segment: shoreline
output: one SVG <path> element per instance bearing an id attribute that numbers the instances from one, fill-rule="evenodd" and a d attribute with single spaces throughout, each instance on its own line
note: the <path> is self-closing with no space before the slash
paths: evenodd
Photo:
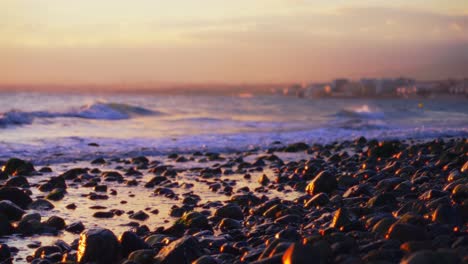
<path id="1" fill-rule="evenodd" d="M 54 164 L 46 168 L 21 160 L 11 160 L 4 164 L 0 192 L 1 238 L 4 261 L 24 262 L 43 258 L 49 261 L 66 260 L 70 263 L 89 261 L 104 263 L 162 263 L 280 263 L 305 263 L 318 260 L 322 263 L 356 263 L 384 261 L 388 263 L 411 263 L 415 259 L 438 259 L 444 262 L 468 261 L 468 140 L 460 137 L 440 139 L 376 141 L 360 137 L 353 141 L 343 141 L 328 145 L 297 143 L 279 147 L 229 153 L 208 152 L 174 153 L 165 156 L 97 158 L 93 160 Z M 104 248 L 105 254 L 96 254 L 98 248 Z M 188 252 L 183 259 L 181 252 Z"/>

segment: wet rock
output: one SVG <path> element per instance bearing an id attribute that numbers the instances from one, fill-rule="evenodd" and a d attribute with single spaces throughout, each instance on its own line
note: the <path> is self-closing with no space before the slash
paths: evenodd
<path id="1" fill-rule="evenodd" d="M 78 263 L 88 263 L 92 262 L 100 264 L 111 263 L 115 263 L 119 260 L 121 255 L 118 241 L 116 237 L 111 230 L 105 229 L 95 228 L 97 229 L 90 229 L 83 232 L 80 236 L 77 258 Z"/>
<path id="2" fill-rule="evenodd" d="M 23 191 L 15 187 L 4 187 L 0 188 L 0 201 L 3 200 L 9 200 L 23 209 L 27 209 L 28 205 L 33 202 L 32 201 L 32 200 L 28 194 L 27 194 Z"/>
<path id="3" fill-rule="evenodd" d="M 343 228 L 351 224 L 351 218 L 348 211 L 345 209 L 343 208 L 339 208 L 334 214 L 334 216 L 332 222 L 331 221 L 330 227 L 339 229 L 342 228 Z"/>
<path id="4" fill-rule="evenodd" d="M 6 216 L 0 214 L 0 236 L 4 236 L 9 235 L 13 232 L 13 228 L 10 222 Z"/>
<path id="5" fill-rule="evenodd" d="M 72 180 L 78 177 L 79 175 L 87 173 L 87 169 L 81 168 L 74 168 L 67 171 L 59 176 L 66 180 Z"/>
<path id="6" fill-rule="evenodd" d="M 12 202 L 8 200 L 2 200 L 4 201 L 0 201 L 0 214 L 6 216 L 9 221 L 15 221 L 20 220 L 23 215 L 26 212 L 18 206 Z"/>
<path id="7" fill-rule="evenodd" d="M 56 246 L 44 246 L 37 248 L 35 252 L 34 253 L 34 258 L 46 258 L 46 257 L 55 253 L 61 253 L 62 251 L 60 247 Z"/>
<path id="8" fill-rule="evenodd" d="M 55 207 L 52 203 L 47 200 L 43 199 L 38 199 L 34 201 L 29 205 L 29 209 L 38 210 L 42 210 L 47 211 L 51 210 Z"/>
<path id="9" fill-rule="evenodd" d="M 367 203 L 367 207 L 370 208 L 382 207 L 383 206 L 393 207 L 396 205 L 397 201 L 394 195 L 393 195 L 389 193 L 382 193 L 384 194 L 379 194 L 371 198 Z"/>
<path id="10" fill-rule="evenodd" d="M 98 165 L 105 164 L 106 162 L 104 158 L 100 157 L 101 158 L 97 158 L 91 161 L 91 164 Z"/>
<path id="11" fill-rule="evenodd" d="M 450 205 L 446 205 L 442 204 L 443 205 L 438 206 L 436 210 L 433 212 L 432 217 L 432 221 L 435 222 L 443 224 L 452 225 L 452 226 L 460 224 L 461 220 L 457 211 L 453 209 Z"/>
<path id="12" fill-rule="evenodd" d="M 5 186 L 12 187 L 16 187 L 29 188 L 29 183 L 27 179 L 23 176 L 16 176 L 7 180 L 7 181 L 5 184 Z"/>
<path id="13" fill-rule="evenodd" d="M 130 253 L 128 257 L 128 260 L 132 261 L 139 264 L 152 264 L 156 253 L 155 250 L 151 249 L 139 249 L 141 250 L 136 250 Z"/>
<path id="14" fill-rule="evenodd" d="M 194 264 L 219 264 L 219 262 L 213 257 L 209 255 L 204 255 L 197 259 L 193 262 L 191 263 Z"/>
<path id="15" fill-rule="evenodd" d="M 225 231 L 235 229 L 240 229 L 242 226 L 240 222 L 236 220 L 229 218 L 224 218 L 220 221 L 219 226 L 219 228 L 223 231 Z"/>
<path id="16" fill-rule="evenodd" d="M 172 242 L 167 246 L 161 249 L 161 250 L 155 258 L 155 262 L 159 264 L 169 264 L 174 263 L 187 264 L 191 263 L 198 258 L 203 255 L 200 245 L 198 240 L 191 236 L 185 236 Z"/>
<path id="17" fill-rule="evenodd" d="M 46 225 L 54 228 L 58 230 L 61 230 L 65 228 L 66 224 L 64 219 L 60 217 L 56 216 L 51 216 L 45 223 Z"/>
<path id="18" fill-rule="evenodd" d="M 307 185 L 306 190 L 310 195 L 314 195 L 322 192 L 325 193 L 330 193 L 334 191 L 337 187 L 338 184 L 335 176 L 330 173 L 331 172 L 325 171 L 321 171 L 312 181 L 312 182 Z"/>
<path id="19" fill-rule="evenodd" d="M 141 211 L 138 211 L 130 215 L 129 218 L 132 219 L 143 221 L 149 218 L 149 215 L 144 212 L 140 210 Z"/>
<path id="20" fill-rule="evenodd" d="M 294 243 L 286 250 L 282 257 L 283 263 L 300 264 L 311 264 L 309 263 L 325 264 L 330 254 L 331 249 L 325 245 L 325 248 L 322 248 L 324 244 L 318 244 L 314 246 L 307 244 L 298 243 Z"/>
<path id="21" fill-rule="evenodd" d="M 210 229 L 211 229 L 211 226 L 209 225 L 207 217 L 199 212 L 193 211 L 192 212 L 184 213 L 182 217 L 176 221 L 176 224 L 181 224 L 188 228 Z"/>
<path id="22" fill-rule="evenodd" d="M 71 233 L 78 234 L 80 234 L 85 228 L 84 224 L 80 221 L 76 222 L 74 222 L 66 226 L 65 230 Z"/>
<path id="23" fill-rule="evenodd" d="M 65 193 L 66 193 L 65 189 L 61 188 L 54 188 L 46 197 L 46 199 L 54 201 L 58 201 L 64 198 Z"/>
<path id="24" fill-rule="evenodd" d="M 299 143 L 294 143 L 287 146 L 284 150 L 286 152 L 295 152 L 304 151 L 308 149 L 309 147 L 310 146 L 303 142 L 297 142 Z"/>
<path id="25" fill-rule="evenodd" d="M 331 201 L 326 193 L 317 193 L 319 194 L 314 195 L 311 199 L 306 202 L 304 206 L 306 208 L 312 208 L 318 206 L 324 206 L 326 205 Z"/>
<path id="26" fill-rule="evenodd" d="M 424 228 L 415 225 L 399 223 L 397 222 L 392 225 L 389 229 L 387 236 L 389 239 L 393 239 L 398 240 L 402 242 L 413 241 L 418 241 L 427 239 L 427 235 L 424 229 Z"/>
<path id="27" fill-rule="evenodd" d="M 440 251 L 436 252 L 428 250 L 421 250 L 410 255 L 402 260 L 401 264 L 427 264 L 450 263 L 462 263 L 460 258 L 455 252 L 445 251 Z"/>
<path id="28" fill-rule="evenodd" d="M 269 178 L 264 174 L 259 178 L 258 182 L 262 185 L 268 185 L 270 182 Z"/>
<path id="29" fill-rule="evenodd" d="M 455 186 L 455 187 L 452 191 L 452 198 L 455 202 L 460 203 L 465 200 L 468 199 L 468 184 L 459 184 Z"/>
<path id="30" fill-rule="evenodd" d="M 113 212 L 109 212 L 99 211 L 100 212 L 95 212 L 93 215 L 93 217 L 98 218 L 111 218 L 115 215 L 114 214 Z"/>
<path id="31" fill-rule="evenodd" d="M 2 244 L 4 243 L 0 244 L 0 263 L 6 263 L 4 264 L 11 263 L 12 260 L 11 255 L 12 255 L 10 249 L 7 244 Z"/>
<path id="32" fill-rule="evenodd" d="M 118 239 L 120 243 L 121 247 L 122 256 L 125 258 L 126 257 L 132 252 L 136 250 L 147 249 L 149 248 L 147 244 L 138 236 L 133 232 L 127 231 L 120 235 Z"/>
<path id="33" fill-rule="evenodd" d="M 33 165 L 29 162 L 16 158 L 10 158 L 5 164 L 3 167 L 3 172 L 4 172 L 10 175 L 23 175 L 27 176 L 32 174 L 35 170 Z"/>
<path id="34" fill-rule="evenodd" d="M 231 218 L 237 220 L 243 220 L 244 218 L 244 216 L 242 210 L 240 206 L 236 204 L 228 204 L 219 208 L 215 211 L 215 216 L 217 216 L 223 218 Z"/>

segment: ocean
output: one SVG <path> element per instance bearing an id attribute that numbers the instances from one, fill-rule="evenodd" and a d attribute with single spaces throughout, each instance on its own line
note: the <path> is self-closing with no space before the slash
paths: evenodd
<path id="1" fill-rule="evenodd" d="M 134 94 L 125 93 L 110 94 L 2 92 L 0 98 L 0 159 L 6 159 L 13 156 L 32 160 L 38 164 L 45 164 L 89 159 L 97 157 L 123 157 L 139 155 L 165 155 L 173 152 L 186 153 L 197 151 L 219 151 L 228 152 L 270 147 L 280 142 L 284 144 L 301 141 L 312 144 L 354 139 L 361 136 L 371 139 L 422 139 L 440 137 L 468 135 L 468 102 L 467 98 L 423 99 L 313 99 L 268 95 L 248 97 L 241 96 Z"/>

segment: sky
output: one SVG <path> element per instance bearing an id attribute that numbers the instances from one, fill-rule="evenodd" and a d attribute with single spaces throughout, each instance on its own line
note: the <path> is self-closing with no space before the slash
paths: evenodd
<path id="1" fill-rule="evenodd" d="M 230 1 L 210 0 L 126 0 L 99 1 L 89 0 L 70 1 L 56 0 L 0 0 L 0 84 L 114 84 L 129 83 L 263 83 L 324 81 L 339 77 L 355 78 L 408 76 L 420 79 L 435 79 L 468 77 L 468 0 L 394 0 L 390 1 L 368 0 L 243 0 Z"/>

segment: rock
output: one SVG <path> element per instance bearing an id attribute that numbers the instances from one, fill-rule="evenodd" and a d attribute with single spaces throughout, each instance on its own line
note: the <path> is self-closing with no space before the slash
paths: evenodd
<path id="1" fill-rule="evenodd" d="M 87 173 L 88 170 L 83 168 L 74 168 L 65 172 L 59 176 L 66 180 L 72 180 L 78 177 L 79 175 Z"/>
<path id="2" fill-rule="evenodd" d="M 351 224 L 351 220 L 349 214 L 347 210 L 343 208 L 339 208 L 334 214 L 334 216 L 332 222 L 331 221 L 330 227 L 339 229 L 342 228 L 343 228 Z"/>
<path id="3" fill-rule="evenodd" d="M 59 188 L 54 188 L 46 197 L 46 199 L 54 201 L 58 201 L 62 199 L 63 199 L 64 196 L 66 192 L 65 189 Z"/>
<path id="4" fill-rule="evenodd" d="M 262 185 L 264 185 L 264 186 L 269 184 L 270 182 L 269 178 L 264 174 L 259 178 L 258 182 Z"/>
<path id="5" fill-rule="evenodd" d="M 93 214 L 93 217 L 98 218 L 111 218 L 115 215 L 113 214 L 115 213 L 111 212 L 98 211 Z"/>
<path id="6" fill-rule="evenodd" d="M 200 245 L 197 239 L 191 236 L 185 236 L 172 242 L 167 246 L 161 249 L 161 250 L 155 258 L 156 263 L 161 264 L 170 264 L 174 263 L 183 264 L 189 264 L 198 258 L 203 255 Z"/>
<path id="7" fill-rule="evenodd" d="M 98 158 L 97 158 L 91 161 L 91 164 L 98 165 L 105 164 L 106 162 L 104 158 L 100 157 Z"/>
<path id="8" fill-rule="evenodd" d="M 27 176 L 32 174 L 35 170 L 33 165 L 29 162 L 16 158 L 10 158 L 3 167 L 3 172 L 4 172 L 11 175 L 25 175 Z"/>
<path id="9" fill-rule="evenodd" d="M 442 204 L 437 207 L 437 209 L 433 212 L 432 217 L 432 221 L 435 222 L 443 224 L 452 225 L 452 226 L 457 225 L 461 222 L 461 219 L 457 217 L 458 215 L 456 211 L 449 205 Z"/>
<path id="10" fill-rule="evenodd" d="M 455 187 L 452 191 L 452 198 L 456 203 L 460 203 L 467 199 L 468 199 L 468 184 L 459 184 L 455 186 Z"/>
<path id="11" fill-rule="evenodd" d="M 315 195 L 312 198 L 306 202 L 304 206 L 306 208 L 312 208 L 318 206 L 324 206 L 330 202 L 330 200 L 327 194 L 325 193 L 319 193 Z"/>
<path id="12" fill-rule="evenodd" d="M 133 261 L 136 263 L 141 264 L 152 264 L 155 256 L 155 251 L 152 249 L 143 249 L 139 250 L 136 250 L 130 253 L 128 257 L 128 260 Z"/>
<path id="13" fill-rule="evenodd" d="M 43 199 L 38 199 L 34 201 L 29 205 L 30 210 L 31 209 L 36 210 L 42 210 L 46 211 L 51 210 L 55 207 L 52 203 L 47 200 Z"/>
<path id="14" fill-rule="evenodd" d="M 126 257 L 131 253 L 136 250 L 147 249 L 149 248 L 147 244 L 139 237 L 133 232 L 127 231 L 120 235 L 118 239 L 120 243 L 121 247 L 122 256 L 125 258 Z"/>
<path id="15" fill-rule="evenodd" d="M 2 200 L 4 201 L 0 201 L 0 214 L 6 216 L 9 221 L 15 221 L 20 220 L 23 215 L 25 211 L 12 202 L 8 200 Z"/>
<path id="16" fill-rule="evenodd" d="M 181 218 L 176 221 L 176 224 L 182 224 L 187 228 L 212 229 L 208 222 L 208 220 L 206 216 L 198 212 L 192 211 L 193 212 L 184 213 Z"/>
<path id="17" fill-rule="evenodd" d="M 50 255 L 56 253 L 61 253 L 62 251 L 60 247 L 56 246 L 44 246 L 37 248 L 35 252 L 34 253 L 34 258 L 45 258 Z"/>
<path id="18" fill-rule="evenodd" d="M 32 201 L 32 200 L 28 194 L 27 194 L 23 191 L 15 187 L 4 187 L 0 188 L 0 201 L 3 200 L 9 200 L 23 209 L 27 209 L 28 205 L 33 202 Z"/>
<path id="19" fill-rule="evenodd" d="M 306 190 L 310 195 L 315 195 L 322 192 L 325 193 L 330 193 L 334 191 L 337 187 L 338 184 L 335 176 L 330 173 L 331 172 L 325 171 L 321 171 L 312 181 L 312 182 L 307 185 Z"/>
<path id="20" fill-rule="evenodd" d="M 418 241 L 427 239 L 427 235 L 425 231 L 422 227 L 409 224 L 405 224 L 396 222 L 390 228 L 387 234 L 388 239 L 393 239 L 398 240 L 402 242 L 413 241 Z"/>
<path id="21" fill-rule="evenodd" d="M 10 249 L 7 244 L 2 244 L 4 243 L 0 244 L 0 263 L 6 263 L 4 264 L 11 263 L 12 259 L 11 257 L 11 253 Z"/>
<path id="22" fill-rule="evenodd" d="M 23 176 L 16 176 L 11 178 L 6 181 L 5 186 L 12 187 L 16 187 L 29 188 L 29 183 L 27 179 Z"/>
<path id="23" fill-rule="evenodd" d="M 54 228 L 58 230 L 61 230 L 65 228 L 66 224 L 64 219 L 60 217 L 56 216 L 51 216 L 45 223 L 46 225 Z"/>
<path id="24" fill-rule="evenodd" d="M 371 198 L 367 203 L 367 207 L 370 208 L 374 208 L 378 207 L 387 206 L 391 207 L 395 206 L 397 202 L 395 196 L 389 193 L 381 193 Z"/>
<path id="25" fill-rule="evenodd" d="M 311 244 L 294 243 L 285 251 L 282 257 L 283 263 L 298 264 L 312 264 L 310 263 L 319 264 L 325 264 L 332 250 L 323 243 L 318 244 L 318 242 L 315 246 L 309 245 Z M 322 250 L 320 248 L 326 246 Z"/>
<path id="26" fill-rule="evenodd" d="M 149 218 L 149 215 L 144 212 L 140 210 L 140 211 L 134 213 L 129 216 L 130 219 L 133 219 L 143 221 Z"/>
<path id="27" fill-rule="evenodd" d="M 191 263 L 194 264 L 219 264 L 219 262 L 213 257 L 209 255 L 204 255 L 197 259 L 193 262 Z"/>
<path id="28" fill-rule="evenodd" d="M 93 262 L 99 264 L 116 263 L 120 260 L 121 256 L 118 240 L 117 239 L 113 232 L 107 229 L 95 228 L 97 229 L 90 229 L 83 232 L 80 236 L 78 250 L 77 255 L 77 259 L 78 263 L 88 263 Z"/>
<path id="29" fill-rule="evenodd" d="M 455 252 L 445 251 L 438 251 L 436 252 L 428 250 L 421 250 L 410 255 L 401 261 L 401 264 L 427 264 L 452 263 L 456 264 L 457 263 L 462 263 L 460 258 Z"/>
<path id="30" fill-rule="evenodd" d="M 240 229 L 242 226 L 240 222 L 236 220 L 228 218 L 224 218 L 220 221 L 219 226 L 219 228 L 223 231 L 225 231 L 235 229 Z"/>
<path id="31" fill-rule="evenodd" d="M 78 234 L 80 234 L 85 228 L 85 227 L 81 221 L 77 221 L 79 222 L 74 222 L 68 225 L 65 229 L 67 231 L 71 233 Z"/>
<path id="32" fill-rule="evenodd" d="M 217 216 L 223 218 L 231 218 L 237 220 L 243 220 L 244 218 L 244 216 L 242 210 L 240 206 L 236 204 L 228 204 L 219 208 L 215 211 L 215 216 Z"/>
<path id="33" fill-rule="evenodd" d="M 9 235 L 13 232 L 13 228 L 10 222 L 6 216 L 0 214 L 0 236 L 4 236 Z"/>
<path id="34" fill-rule="evenodd" d="M 309 149 L 309 145 L 303 142 L 300 142 L 296 143 L 290 144 L 283 150 L 286 152 L 295 152 L 304 151 L 308 149 Z"/>

